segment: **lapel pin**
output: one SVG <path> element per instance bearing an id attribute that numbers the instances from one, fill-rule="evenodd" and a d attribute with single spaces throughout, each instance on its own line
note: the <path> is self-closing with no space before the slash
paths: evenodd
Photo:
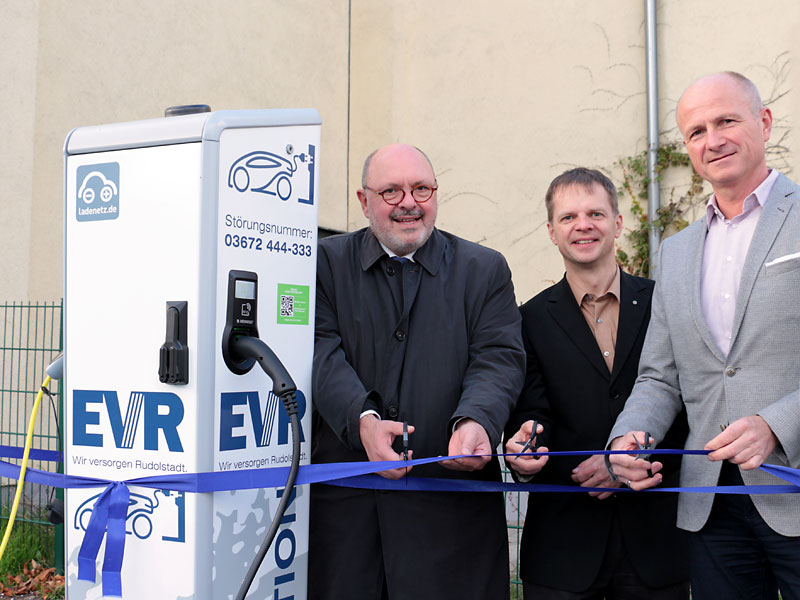
<path id="1" fill-rule="evenodd" d="M 633 300 L 632 303 L 633 305 L 637 305 L 638 303 L 638 301 L 637 300 Z"/>

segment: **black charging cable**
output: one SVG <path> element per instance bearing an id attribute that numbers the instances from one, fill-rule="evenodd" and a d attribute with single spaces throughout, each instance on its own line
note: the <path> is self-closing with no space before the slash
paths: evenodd
<path id="1" fill-rule="evenodd" d="M 255 577 L 276 535 L 286 509 L 291 499 L 292 493 L 299 469 L 300 457 L 300 429 L 295 394 L 297 387 L 285 367 L 266 343 L 255 337 L 234 335 L 230 343 L 231 354 L 237 359 L 254 359 L 273 381 L 273 393 L 281 399 L 291 423 L 293 445 L 291 466 L 285 487 L 270 527 L 248 571 L 236 596 L 236 600 L 244 600 Z"/>
<path id="2" fill-rule="evenodd" d="M 54 525 L 59 525 L 63 523 L 64 519 L 64 505 L 63 500 L 55 496 L 57 488 L 54 485 L 51 489 L 49 500 L 46 506 L 46 517 L 49 522 Z M 58 412 L 53 393 L 46 387 L 42 385 L 42 391 L 49 399 L 55 424 L 57 431 L 57 450 L 60 456 L 62 452 L 62 441 L 63 439 L 58 417 Z"/>

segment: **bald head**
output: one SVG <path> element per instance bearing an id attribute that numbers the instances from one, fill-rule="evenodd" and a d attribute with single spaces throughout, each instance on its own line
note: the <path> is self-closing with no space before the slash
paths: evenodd
<path id="1" fill-rule="evenodd" d="M 433 173 L 433 167 L 431 162 L 427 155 L 422 150 L 415 146 L 404 144 L 392 144 L 377 149 L 370 153 L 365 160 L 363 165 L 361 183 L 362 187 L 366 187 L 370 166 L 373 159 L 377 154 L 386 151 L 392 152 L 405 149 L 413 150 L 420 154 L 426 161 L 430 167 L 430 168 Z"/>
<path id="2" fill-rule="evenodd" d="M 683 132 L 684 130 L 682 108 L 687 102 L 693 100 L 698 96 L 704 95 L 713 87 L 728 83 L 733 85 L 742 96 L 754 117 L 758 117 L 763 105 L 759 91 L 753 82 L 740 73 L 732 71 L 724 71 L 703 76 L 691 84 L 683 93 L 678 103 L 677 116 L 678 127 Z"/>

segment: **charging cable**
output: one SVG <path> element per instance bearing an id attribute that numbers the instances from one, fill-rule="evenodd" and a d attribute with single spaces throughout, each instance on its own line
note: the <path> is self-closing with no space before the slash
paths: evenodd
<path id="1" fill-rule="evenodd" d="M 45 390 L 49 385 L 52 379 L 49 374 L 45 379 L 36 397 L 29 421 L 20 471 L 20 473 L 17 483 L 15 496 L 3 538 L 0 544 L 0 560 L 1 560 L 10 538 L 22 494 L 34 429 L 39 408 Z"/>
<path id="2" fill-rule="evenodd" d="M 35 424 L 43 394 L 47 393 L 52 401 L 52 396 L 48 388 L 52 380 L 61 380 L 63 373 L 63 351 L 56 356 L 56 357 L 46 368 L 47 376 L 43 382 L 36 397 L 29 422 L 17 486 L 14 500 L 4 535 L 0 547 L 0 561 L 7 546 L 21 499 Z"/>
<path id="3" fill-rule="evenodd" d="M 273 393 L 281 399 L 291 423 L 293 447 L 292 452 L 292 460 L 287 481 L 270 527 L 244 579 L 235 600 L 244 600 L 255 577 L 276 535 L 286 509 L 291 499 L 292 493 L 299 469 L 300 455 L 300 430 L 295 393 L 297 389 L 295 384 L 285 367 L 266 343 L 256 337 L 234 335 L 230 343 L 230 350 L 236 359 L 254 359 L 273 381 Z"/>

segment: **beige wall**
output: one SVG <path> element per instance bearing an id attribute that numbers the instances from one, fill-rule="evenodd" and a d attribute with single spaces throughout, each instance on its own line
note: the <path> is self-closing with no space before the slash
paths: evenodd
<path id="1" fill-rule="evenodd" d="M 518 300 L 525 300 L 562 276 L 563 266 L 545 231 L 544 193 L 551 179 L 571 166 L 589 166 L 605 170 L 619 183 L 621 173 L 615 162 L 647 148 L 644 3 L 627 0 L 536 2 L 507 0 L 493 3 L 466 3 L 456 0 L 402 2 L 353 0 L 350 190 L 359 186 L 360 156 L 385 141 L 410 141 L 427 150 L 435 166 L 440 186 L 439 226 L 504 252 L 512 268 Z M 793 0 L 768 3 L 769 10 L 739 0 L 671 0 L 659 2 L 659 40 L 660 118 L 664 141 L 677 140 L 673 111 L 682 89 L 698 76 L 715 70 L 737 69 L 752 77 L 762 89 L 772 88 L 777 70 L 796 54 L 797 44 L 791 41 L 800 19 L 800 9 Z M 798 77 L 790 72 L 780 89 L 789 93 L 772 107 L 776 114 L 791 118 L 791 110 L 800 104 Z M 351 229 L 366 224 L 352 192 L 349 221 Z"/>
<path id="2" fill-rule="evenodd" d="M 520 302 L 562 276 L 561 259 L 546 237 L 543 196 L 550 179 L 573 164 L 603 168 L 619 181 L 616 161 L 646 148 L 646 86 L 643 0 L 498 1 L 491 3 L 456 0 L 215 0 L 166 2 L 105 0 L 0 0 L 0 28 L 4 49 L 0 56 L 0 99 L 6 115 L 0 148 L 1 216 L 0 300 L 53 299 L 61 296 L 63 140 L 75 126 L 157 117 L 170 104 L 205 102 L 214 108 L 317 107 L 324 121 L 321 160 L 320 225 L 336 229 L 354 229 L 366 224 L 355 196 L 363 157 L 376 146 L 400 140 L 425 148 L 435 165 L 440 186 L 440 227 L 504 252 L 512 268 Z M 720 69 L 736 69 L 753 78 L 767 99 L 782 96 L 771 105 L 785 133 L 800 102 L 798 76 L 789 68 L 798 54 L 800 11 L 795 0 L 776 0 L 758 5 L 742 0 L 671 0 L 659 2 L 660 119 L 666 140 L 675 140 L 674 107 L 682 89 L 697 76 Z M 782 169 L 796 165 L 790 135 Z"/>
<path id="3" fill-rule="evenodd" d="M 26 299 L 31 268 L 29 261 L 32 239 L 32 227 L 39 227 L 32 223 L 32 195 L 34 176 L 34 148 L 36 81 L 36 61 L 38 41 L 38 21 L 39 3 L 33 2 L 0 2 L 0 39 L 2 43 L 0 54 L 0 104 L 3 114 L 3 124 L 0 129 L 0 241 L 0 301 Z M 57 298 L 61 295 L 48 294 L 47 298 Z"/>
<path id="4" fill-rule="evenodd" d="M 4 50 L 0 55 L 0 98 L 10 132 L 3 137 L 3 156 L 14 159 L 1 161 L 3 180 L 15 183 L 1 187 L 0 205 L 15 218 L 2 219 L 0 300 L 57 299 L 62 295 L 62 217 L 63 143 L 70 130 L 78 126 L 160 117 L 169 105 L 206 102 L 214 109 L 290 107 L 316 107 L 324 122 L 321 157 L 321 196 L 345 199 L 347 159 L 348 39 L 348 7 L 346 2 L 318 2 L 314 0 L 187 0 L 183 1 L 125 0 L 43 0 L 39 5 L 25 0 L 0 0 L 0 28 Z M 321 207 L 320 221 L 329 228 L 346 229 L 345 210 L 330 202 Z"/>

